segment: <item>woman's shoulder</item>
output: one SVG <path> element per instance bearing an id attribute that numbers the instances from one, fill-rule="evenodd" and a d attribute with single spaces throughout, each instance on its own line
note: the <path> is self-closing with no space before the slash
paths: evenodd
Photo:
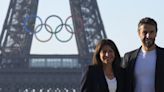
<path id="1" fill-rule="evenodd" d="M 98 65 L 89 65 L 88 68 L 89 71 L 97 71 L 102 69 L 102 67 Z"/>
<path id="2" fill-rule="evenodd" d="M 102 67 L 99 65 L 88 65 L 88 68 L 91 69 L 97 69 Z"/>
<path id="3" fill-rule="evenodd" d="M 88 73 L 93 73 L 99 71 L 103 70 L 102 69 L 99 65 L 89 65 L 85 66 L 85 68 L 83 70 L 83 72 Z"/>

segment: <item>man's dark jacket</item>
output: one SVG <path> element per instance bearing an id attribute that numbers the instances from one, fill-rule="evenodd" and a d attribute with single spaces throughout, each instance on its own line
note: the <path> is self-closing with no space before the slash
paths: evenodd
<path id="1" fill-rule="evenodd" d="M 141 48 L 140 46 L 140 48 L 133 51 L 129 52 L 125 54 L 121 64 L 124 70 L 124 75 L 125 73 L 124 80 L 125 88 L 125 92 L 134 92 L 135 86 L 135 80 L 134 71 L 135 63 L 137 59 L 138 54 Z M 156 46 L 156 57 L 157 55 L 156 61 L 155 76 L 155 92 L 164 92 L 164 48 L 159 48 L 161 47 Z"/>

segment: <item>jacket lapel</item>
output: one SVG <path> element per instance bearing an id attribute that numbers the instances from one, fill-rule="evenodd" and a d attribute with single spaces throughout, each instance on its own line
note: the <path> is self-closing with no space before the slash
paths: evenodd
<path id="1" fill-rule="evenodd" d="M 101 92 L 109 92 L 108 87 L 108 85 L 104 74 L 103 69 L 99 67 L 99 71 L 100 69 L 97 81 L 99 81 L 101 90 L 103 91 Z"/>
<path id="2" fill-rule="evenodd" d="M 140 48 L 134 51 L 134 54 L 133 52 L 129 59 L 130 60 L 129 64 L 130 62 L 130 69 L 133 74 L 134 74 L 134 69 L 137 58 L 137 56 L 141 48 L 140 46 Z"/>
<path id="3" fill-rule="evenodd" d="M 129 58 L 129 62 L 130 60 L 129 65 L 130 65 L 129 68 L 129 75 L 131 76 L 127 77 L 131 79 L 129 79 L 130 81 L 130 85 L 128 86 L 132 86 L 129 88 L 132 88 L 128 90 L 133 91 L 135 86 L 135 80 L 134 73 L 135 65 L 137 58 L 137 56 L 141 48 L 140 46 L 140 48 L 134 51 Z"/>
<path id="4" fill-rule="evenodd" d="M 157 45 L 156 47 L 156 56 L 157 56 L 156 60 L 156 64 L 155 77 L 155 88 L 156 92 L 158 92 L 159 88 L 160 84 L 159 86 L 161 79 L 162 74 L 163 75 L 163 73 L 161 72 L 163 72 L 162 68 L 163 69 L 162 67 L 164 67 L 163 65 L 164 65 L 163 61 L 163 57 L 164 57 L 162 53 L 163 53 Z M 163 78 L 162 79 L 163 81 Z"/>

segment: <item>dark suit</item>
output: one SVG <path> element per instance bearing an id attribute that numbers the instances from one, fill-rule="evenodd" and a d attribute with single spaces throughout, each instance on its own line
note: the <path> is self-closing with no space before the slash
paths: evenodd
<path id="1" fill-rule="evenodd" d="M 104 73 L 102 67 L 101 67 L 97 65 L 90 65 L 86 70 L 82 78 L 81 85 L 81 92 L 109 92 L 108 86 L 106 81 Z M 121 86 L 122 88 L 121 79 L 120 77 L 122 76 L 119 75 L 120 73 L 118 68 L 115 74 L 115 75 L 117 82 L 117 91 L 115 92 L 122 92 L 121 89 L 122 91 Z"/>
<path id="2" fill-rule="evenodd" d="M 125 54 L 122 62 L 122 66 L 124 69 L 125 79 L 123 80 L 125 80 L 124 84 L 125 84 L 126 91 L 124 92 L 134 92 L 135 86 L 135 82 L 134 69 L 136 60 L 139 52 L 141 48 L 140 46 L 140 48 L 133 51 L 129 52 Z M 164 92 L 164 48 L 159 48 L 161 47 L 156 46 L 156 61 L 155 76 L 155 92 Z"/>

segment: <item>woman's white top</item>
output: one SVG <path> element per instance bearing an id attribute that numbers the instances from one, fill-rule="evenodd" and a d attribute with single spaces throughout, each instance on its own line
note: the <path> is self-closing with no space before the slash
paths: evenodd
<path id="1" fill-rule="evenodd" d="M 116 92 L 117 84 L 116 78 L 114 77 L 113 79 L 109 79 L 106 75 L 105 77 L 108 85 L 109 92 Z"/>

